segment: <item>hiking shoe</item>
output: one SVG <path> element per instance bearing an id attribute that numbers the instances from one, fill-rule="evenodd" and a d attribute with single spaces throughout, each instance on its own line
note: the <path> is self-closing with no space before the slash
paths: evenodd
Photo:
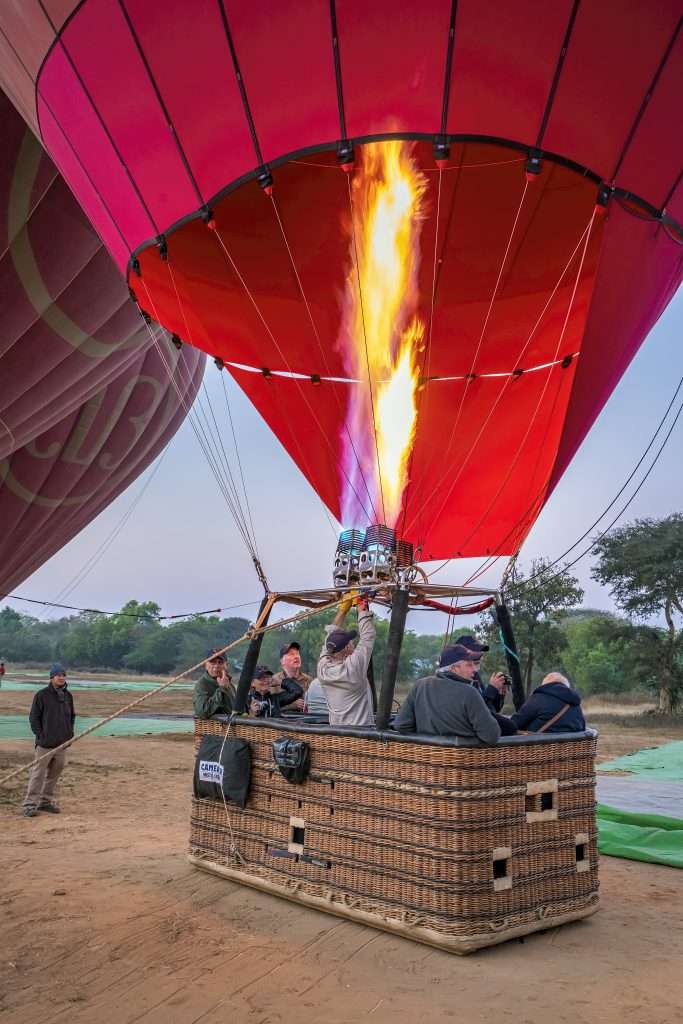
<path id="1" fill-rule="evenodd" d="M 32 806 L 27 806 L 23 808 L 23 816 L 28 817 L 33 817 L 38 815 L 38 809 Z"/>
<path id="2" fill-rule="evenodd" d="M 60 813 L 60 808 L 56 804 L 52 803 L 47 803 L 40 806 L 38 810 L 56 814 Z"/>

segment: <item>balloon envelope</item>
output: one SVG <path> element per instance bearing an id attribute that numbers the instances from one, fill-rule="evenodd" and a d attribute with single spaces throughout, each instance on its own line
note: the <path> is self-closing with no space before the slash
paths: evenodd
<path id="1" fill-rule="evenodd" d="M 683 56 L 679 2 L 615 4 L 564 0 L 541 11 L 528 0 L 407 2 L 294 0 L 268 5 L 150 0 L 30 3 L 21 14 L 3 12 L 3 32 L 37 82 L 36 99 L 26 92 L 21 74 L 8 61 L 7 83 L 39 128 L 42 138 L 149 314 L 188 342 L 231 363 L 230 370 L 335 515 L 340 516 L 348 481 L 345 428 L 351 390 L 368 384 L 350 379 L 340 338 L 341 296 L 349 271 L 349 178 L 334 156 L 339 139 L 356 145 L 396 136 L 413 142 L 415 159 L 429 181 L 421 238 L 420 317 L 428 327 L 428 357 L 418 404 L 417 433 L 398 528 L 427 558 L 515 552 L 618 380 L 680 281 L 683 135 L 677 130 Z M 366 522 L 381 516 L 359 476 L 353 486 Z"/>

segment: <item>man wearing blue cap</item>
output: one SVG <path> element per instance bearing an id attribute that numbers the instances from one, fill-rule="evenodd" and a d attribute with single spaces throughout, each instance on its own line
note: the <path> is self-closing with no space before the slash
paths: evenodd
<path id="1" fill-rule="evenodd" d="M 225 657 L 218 648 L 210 648 L 207 652 L 207 659 L 205 663 L 205 672 L 196 684 L 193 697 L 193 706 L 195 717 L 203 719 L 207 719 L 216 714 L 228 714 L 232 712 L 236 691 L 231 679 Z"/>
<path id="2" fill-rule="evenodd" d="M 490 710 L 495 713 L 501 713 L 505 701 L 506 677 L 502 672 L 496 671 L 490 676 L 489 683 L 485 684 L 480 673 L 481 660 L 485 654 L 489 652 L 489 646 L 482 643 L 473 636 L 468 634 L 457 638 L 453 643 L 464 647 L 474 654 L 479 656 L 479 664 L 473 679 L 473 684 L 479 691 Z"/>
<path id="3" fill-rule="evenodd" d="M 371 692 L 367 674 L 376 636 L 373 614 L 369 609 L 367 598 L 353 593 L 341 604 L 332 625 L 326 628 L 326 633 L 317 667 L 317 675 L 328 702 L 330 724 L 366 728 L 375 725 Z M 347 630 L 343 628 L 346 616 L 354 603 L 357 607 L 358 617 L 358 630 Z"/>
<path id="4" fill-rule="evenodd" d="M 23 805 L 23 814 L 27 817 L 34 817 L 41 811 L 56 813 L 60 810 L 55 798 L 56 787 L 65 765 L 66 750 L 55 750 L 73 737 L 75 717 L 73 698 L 66 685 L 66 671 L 62 665 L 57 663 L 50 668 L 50 683 L 34 695 L 29 718 L 30 725 L 36 739 L 35 744 L 36 758 L 46 755 L 43 760 L 32 768 Z"/>
<path id="5" fill-rule="evenodd" d="M 477 745 L 494 745 L 501 735 L 501 728 L 472 682 L 482 655 L 457 644 L 444 648 L 441 654 L 439 667 L 434 675 L 417 681 L 395 717 L 394 728 L 401 733 L 417 733 L 458 737 Z"/>

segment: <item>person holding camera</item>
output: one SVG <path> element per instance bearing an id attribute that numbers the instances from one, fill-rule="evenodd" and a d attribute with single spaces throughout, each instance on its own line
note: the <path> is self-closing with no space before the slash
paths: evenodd
<path id="1" fill-rule="evenodd" d="M 510 686 L 510 681 L 504 673 L 497 671 L 491 674 L 488 684 L 484 683 L 479 670 L 473 676 L 473 684 L 479 691 L 490 710 L 495 714 L 500 714 L 504 705 L 506 693 L 506 688 Z M 487 644 L 483 644 L 471 635 L 462 635 L 455 640 L 455 644 L 463 646 L 473 654 L 477 656 L 480 667 L 483 656 L 491 650 Z"/>
<path id="2" fill-rule="evenodd" d="M 487 706 L 480 692 L 472 683 L 481 655 L 472 652 L 460 644 L 445 647 L 440 655 L 439 666 L 434 675 L 417 680 L 395 717 L 392 728 L 402 733 L 416 733 L 458 737 L 475 745 L 494 745 L 501 735 L 501 727 L 497 719 Z"/>

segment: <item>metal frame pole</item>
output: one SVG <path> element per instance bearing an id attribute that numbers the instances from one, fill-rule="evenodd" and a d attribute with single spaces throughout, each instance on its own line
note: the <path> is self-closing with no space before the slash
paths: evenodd
<path id="1" fill-rule="evenodd" d="M 236 690 L 236 696 L 233 711 L 239 714 L 243 713 L 246 707 L 246 701 L 249 690 L 258 661 L 264 634 L 262 632 L 252 637 L 249 644 Z M 275 595 L 266 594 L 261 603 L 254 628 L 258 629 L 267 624 L 271 610 L 275 602 Z"/>
<path id="2" fill-rule="evenodd" d="M 499 626 L 504 647 L 506 660 L 512 684 L 512 696 L 515 709 L 519 710 L 526 698 L 517 648 L 509 612 L 504 600 L 500 599 L 494 605 L 494 615 Z"/>
<path id="3" fill-rule="evenodd" d="M 386 729 L 388 725 L 393 703 L 394 691 L 409 602 L 409 590 L 397 587 L 392 596 L 392 608 L 382 680 L 376 717 L 376 726 L 378 730 Z"/>

